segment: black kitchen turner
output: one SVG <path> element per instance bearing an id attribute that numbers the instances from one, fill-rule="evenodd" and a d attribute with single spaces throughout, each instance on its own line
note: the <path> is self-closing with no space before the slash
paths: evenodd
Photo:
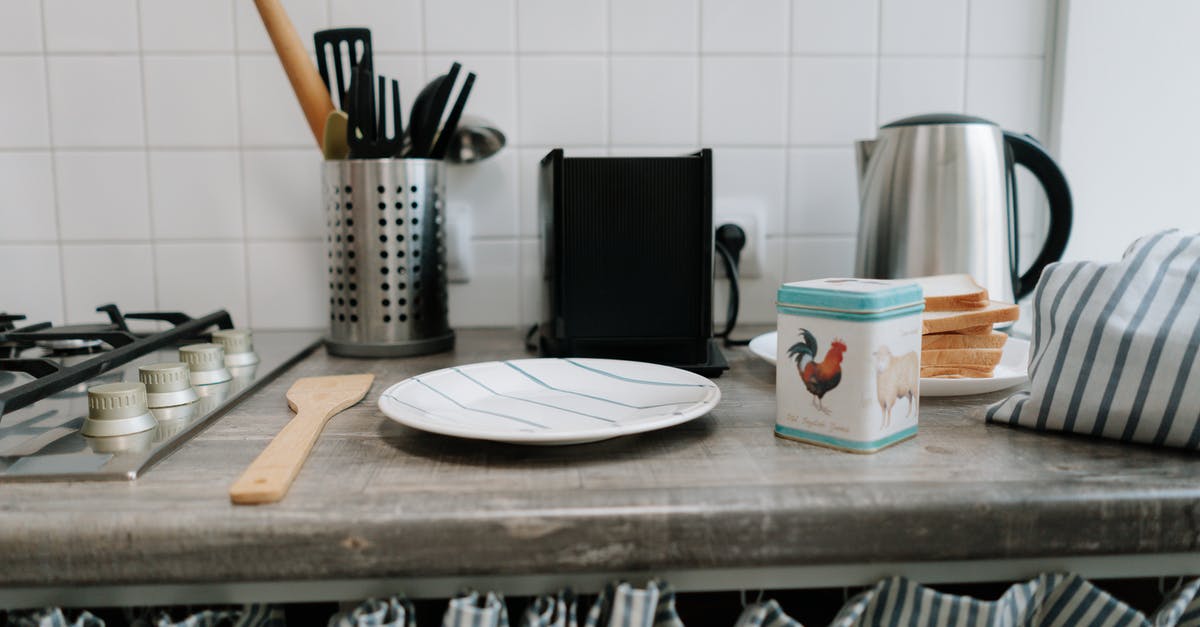
<path id="1" fill-rule="evenodd" d="M 370 29 L 365 28 L 341 28 L 318 31 L 313 35 L 319 72 L 327 88 L 336 101 L 336 107 L 348 112 L 350 84 L 355 70 L 361 65 L 369 69 L 373 67 L 371 39 Z M 336 83 L 331 82 L 328 64 L 332 60 Z"/>
<path id="2" fill-rule="evenodd" d="M 429 156 L 434 159 L 440 160 L 444 159 L 460 120 L 475 79 L 475 74 L 469 72 L 461 88 L 458 96 L 444 125 L 439 132 L 435 143 Z"/>
<path id="3" fill-rule="evenodd" d="M 378 77 L 378 94 L 372 88 L 372 72 L 367 68 L 361 66 L 355 70 L 351 84 L 348 118 L 347 137 L 351 158 L 362 159 L 374 159 L 391 157 L 398 153 L 403 144 L 404 139 L 398 82 L 394 80 L 390 81 L 392 98 L 391 115 L 393 120 L 392 133 L 388 136 L 387 123 L 386 90 L 389 80 L 382 76 Z"/>

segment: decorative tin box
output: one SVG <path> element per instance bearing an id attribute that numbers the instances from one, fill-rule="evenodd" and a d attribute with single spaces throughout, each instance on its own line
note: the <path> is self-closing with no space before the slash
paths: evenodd
<path id="1" fill-rule="evenodd" d="M 917 427 L 923 299 L 922 288 L 913 282 L 832 278 L 782 284 L 777 296 L 778 334 L 776 379 L 777 407 L 776 435 L 856 453 L 870 453 L 917 435 Z"/>

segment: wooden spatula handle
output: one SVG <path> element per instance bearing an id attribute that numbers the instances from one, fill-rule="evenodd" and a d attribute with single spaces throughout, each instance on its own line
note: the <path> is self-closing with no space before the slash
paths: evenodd
<path id="1" fill-rule="evenodd" d="M 237 504 L 257 504 L 278 502 L 286 494 L 330 416 L 334 413 L 320 410 L 307 410 L 302 408 L 288 424 L 281 430 L 267 447 L 251 464 L 230 489 L 231 500 Z"/>
<path id="2" fill-rule="evenodd" d="M 318 146 L 322 148 L 325 119 L 334 108 L 331 97 L 316 68 L 279 0 L 255 0 L 255 4 L 274 47 L 303 111 Z"/>

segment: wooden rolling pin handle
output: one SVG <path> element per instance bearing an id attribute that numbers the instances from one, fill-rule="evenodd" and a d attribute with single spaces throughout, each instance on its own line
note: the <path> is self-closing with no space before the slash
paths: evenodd
<path id="1" fill-rule="evenodd" d="M 331 97 L 314 64 L 286 13 L 278 0 L 255 0 L 255 4 L 274 47 L 298 100 L 319 148 L 322 147 L 324 127 L 327 116 L 335 109 Z"/>
<path id="2" fill-rule="evenodd" d="M 231 501 L 237 504 L 260 504 L 277 502 L 284 497 L 321 433 L 326 422 L 336 411 L 302 408 L 251 464 L 230 489 Z"/>

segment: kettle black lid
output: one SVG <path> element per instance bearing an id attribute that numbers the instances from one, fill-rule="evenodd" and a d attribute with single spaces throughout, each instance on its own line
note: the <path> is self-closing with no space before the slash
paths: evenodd
<path id="1" fill-rule="evenodd" d="M 934 113 L 913 116 L 894 121 L 883 126 L 883 129 L 909 126 L 926 125 L 959 124 L 987 124 L 996 126 L 996 124 L 983 118 L 955 113 Z"/>

